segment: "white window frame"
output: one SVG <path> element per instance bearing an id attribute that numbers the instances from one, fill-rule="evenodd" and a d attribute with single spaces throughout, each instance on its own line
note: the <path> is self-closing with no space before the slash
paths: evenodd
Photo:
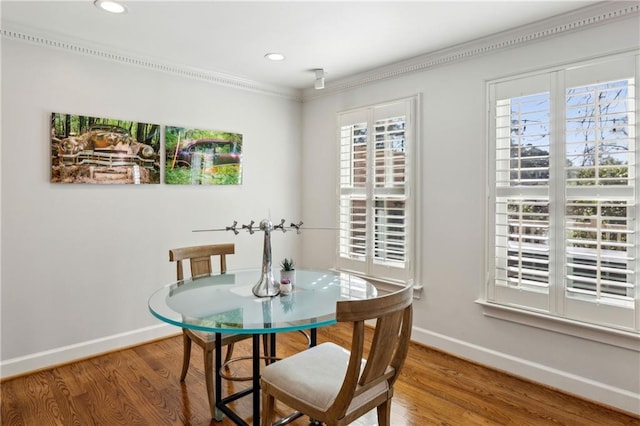
<path id="1" fill-rule="evenodd" d="M 358 275 L 371 280 L 382 287 L 391 290 L 396 286 L 414 285 L 414 290 L 420 290 L 421 286 L 414 282 L 418 272 L 416 260 L 420 249 L 415 237 L 420 231 L 415 208 L 419 205 L 418 192 L 415 187 L 418 174 L 417 168 L 419 151 L 417 134 L 419 134 L 418 119 L 419 95 L 410 97 L 344 111 L 337 113 L 337 132 L 336 136 L 338 147 L 337 205 L 336 220 L 339 229 L 336 244 L 336 269 Z M 398 117 L 404 116 L 405 179 L 404 192 L 397 192 L 397 188 L 384 189 L 374 189 L 372 178 L 373 163 L 371 159 L 375 148 L 375 134 L 374 130 L 376 121 Z M 374 261 L 373 252 L 375 228 L 375 209 L 374 196 L 383 193 L 388 196 L 396 194 L 404 200 L 405 205 L 404 266 L 400 267 Z M 358 188 L 344 188 L 342 184 L 344 178 L 341 174 L 345 173 L 342 155 L 342 136 L 343 126 L 366 123 L 367 133 L 367 159 L 366 186 Z M 346 214 L 348 208 L 342 205 L 342 198 L 350 194 L 354 195 L 359 194 L 366 203 L 367 229 L 366 234 L 366 254 L 363 259 L 350 258 L 341 255 L 341 240 L 348 231 L 342 228 L 341 216 Z"/>
<path id="2" fill-rule="evenodd" d="M 547 190 L 527 188 L 516 196 L 523 198 L 534 194 L 538 197 L 548 197 L 550 218 L 549 232 L 552 237 L 549 246 L 549 261 L 551 265 L 548 292 L 543 287 L 539 293 L 524 291 L 496 284 L 496 203 L 499 191 L 496 185 L 496 100 L 505 98 L 495 92 L 500 89 L 512 94 L 522 90 L 520 94 L 506 96 L 512 98 L 541 92 L 538 88 L 546 85 L 551 97 L 551 121 L 550 173 L 556 173 L 564 167 L 557 160 L 565 161 L 565 88 L 595 84 L 605 81 L 633 77 L 635 82 L 635 115 L 630 118 L 636 122 L 631 123 L 635 155 L 629 162 L 629 176 L 635 183 L 631 191 L 635 199 L 636 205 L 640 204 L 639 154 L 640 84 L 640 56 L 635 52 L 631 52 L 509 77 L 487 82 L 487 186 L 488 194 L 486 239 L 487 243 L 485 281 L 483 295 L 477 302 L 484 306 L 485 315 L 551 330 L 636 350 L 640 349 L 640 285 L 635 277 L 635 298 L 630 306 L 618 306 L 614 303 L 590 303 L 575 297 L 567 297 L 564 276 L 564 260 L 557 266 L 559 259 L 565 257 L 565 214 L 564 210 L 565 202 L 576 190 L 565 187 L 564 177 L 550 180 Z M 639 250 L 640 240 L 635 236 L 635 260 L 633 270 L 640 272 Z M 634 232 L 638 236 L 640 207 L 635 207 Z M 593 188 L 578 187 L 578 192 L 594 193 Z M 631 72 L 624 71 L 625 75 L 617 75 L 622 63 Z M 612 319 L 611 323 L 594 321 L 596 317 Z M 628 187 L 616 194 L 629 193 Z M 561 138 L 559 144 L 554 138 Z"/>

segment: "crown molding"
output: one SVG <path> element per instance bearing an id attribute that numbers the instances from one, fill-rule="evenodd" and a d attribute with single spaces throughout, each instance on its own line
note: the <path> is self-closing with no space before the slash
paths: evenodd
<path id="1" fill-rule="evenodd" d="M 429 53 L 338 80 L 326 82 L 325 89 L 319 91 L 312 88 L 301 90 L 271 85 L 245 79 L 235 76 L 172 64 L 127 53 L 110 51 L 108 48 L 75 40 L 66 40 L 59 34 L 38 34 L 36 30 L 17 27 L 3 21 L 0 34 L 2 38 L 53 48 L 117 63 L 136 66 L 151 70 L 218 85 L 280 97 L 296 101 L 307 101 L 375 83 L 380 81 L 418 72 L 441 66 L 555 37 L 623 19 L 640 17 L 640 3 L 636 1 L 606 1 L 565 14 L 448 48 Z"/>
<path id="2" fill-rule="evenodd" d="M 170 64 L 124 52 L 114 52 L 104 47 L 76 41 L 65 40 L 63 36 L 50 34 L 37 34 L 35 30 L 22 28 L 3 21 L 4 28 L 0 28 L 0 34 L 1 38 L 52 48 L 64 50 L 72 53 L 96 58 L 122 64 L 135 66 L 176 76 L 228 87 L 236 89 L 250 91 L 297 101 L 301 101 L 301 90 L 266 84 L 226 74 L 187 67 L 176 64 Z"/>
<path id="3" fill-rule="evenodd" d="M 579 9 L 575 11 L 499 33 L 466 43 L 422 55 L 341 79 L 334 81 L 326 81 L 324 90 L 304 89 L 302 95 L 302 100 L 307 101 L 364 86 L 381 81 L 421 71 L 512 48 L 555 37 L 623 19 L 632 18 L 640 19 L 640 3 L 636 1 L 608 1 Z"/>

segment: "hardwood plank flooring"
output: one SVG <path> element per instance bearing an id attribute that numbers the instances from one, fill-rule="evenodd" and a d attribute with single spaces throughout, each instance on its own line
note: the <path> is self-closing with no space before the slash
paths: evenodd
<path id="1" fill-rule="evenodd" d="M 226 418 L 221 422 L 210 419 L 205 387 L 202 354 L 198 347 L 193 347 L 191 365 L 185 383 L 179 381 L 182 351 L 182 337 L 178 336 L 3 381 L 0 386 L 1 426 L 90 425 L 201 425 L 224 426 L 233 424 Z M 639 418 L 475 364 L 418 344 L 412 344 L 406 364 L 398 381 L 392 407 L 392 424 L 397 426 L 412 425 L 640 425 Z M 341 324 L 318 330 L 318 342 L 331 340 L 346 347 L 351 335 L 348 326 Z M 286 356 L 304 349 L 305 340 L 297 333 L 278 335 L 278 355 Z M 242 398 L 232 406 L 248 422 L 252 421 L 251 398 Z M 240 362 L 232 366 L 235 375 L 249 375 L 250 363 Z M 249 355 L 250 340 L 237 343 L 234 356 Z M 242 382 L 224 382 L 224 392 L 234 392 L 248 385 Z M 356 422 L 360 426 L 377 424 L 374 410 Z M 288 415 L 288 408 L 278 404 L 279 415 Z M 300 417 L 293 425 L 308 425 L 308 419 Z"/>

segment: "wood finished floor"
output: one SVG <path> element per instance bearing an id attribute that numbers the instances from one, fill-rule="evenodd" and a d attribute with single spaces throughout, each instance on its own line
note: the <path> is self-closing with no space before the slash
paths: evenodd
<path id="1" fill-rule="evenodd" d="M 12 379 L 3 381 L 0 390 L 2 426 L 37 425 L 211 425 L 224 426 L 232 424 L 228 419 L 218 422 L 210 420 L 205 390 L 201 350 L 193 348 L 191 366 L 185 382 L 179 383 L 182 351 L 182 337 L 178 336 Z M 417 344 L 413 344 L 395 392 L 392 409 L 392 425 L 640 425 L 640 418 L 635 417 L 474 364 Z M 304 340 L 297 332 L 278 336 L 278 354 L 284 356 L 304 349 Z M 318 330 L 318 342 L 330 340 L 346 346 L 350 330 L 342 324 Z M 233 405 L 246 421 L 252 422 L 250 398 L 244 398 Z M 235 356 L 249 354 L 250 341 L 243 341 L 236 345 Z M 355 425 L 376 425 L 375 411 L 358 420 Z M 237 390 L 247 385 L 239 382 L 226 382 L 224 392 Z M 250 366 L 237 363 L 233 367 L 238 375 L 247 374 Z M 307 425 L 309 419 L 301 418 L 292 424 Z M 281 415 L 287 414 L 287 408 L 279 404 L 278 409 Z"/>

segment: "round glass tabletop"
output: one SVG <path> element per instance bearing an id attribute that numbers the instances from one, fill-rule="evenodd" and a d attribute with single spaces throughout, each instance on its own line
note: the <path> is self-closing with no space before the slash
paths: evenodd
<path id="1" fill-rule="evenodd" d="M 256 297 L 252 292 L 252 288 L 261 277 L 261 270 L 248 270 L 232 271 L 222 274 L 183 280 L 163 287 L 151 295 L 148 303 L 151 313 L 161 320 L 180 327 L 212 332 L 243 334 L 252 334 L 299 330 L 325 326 L 336 322 L 335 314 L 337 301 L 370 299 L 377 296 L 376 288 L 366 280 L 349 274 L 324 270 L 303 270 L 297 269 L 293 290 L 290 294 L 264 298 Z"/>

